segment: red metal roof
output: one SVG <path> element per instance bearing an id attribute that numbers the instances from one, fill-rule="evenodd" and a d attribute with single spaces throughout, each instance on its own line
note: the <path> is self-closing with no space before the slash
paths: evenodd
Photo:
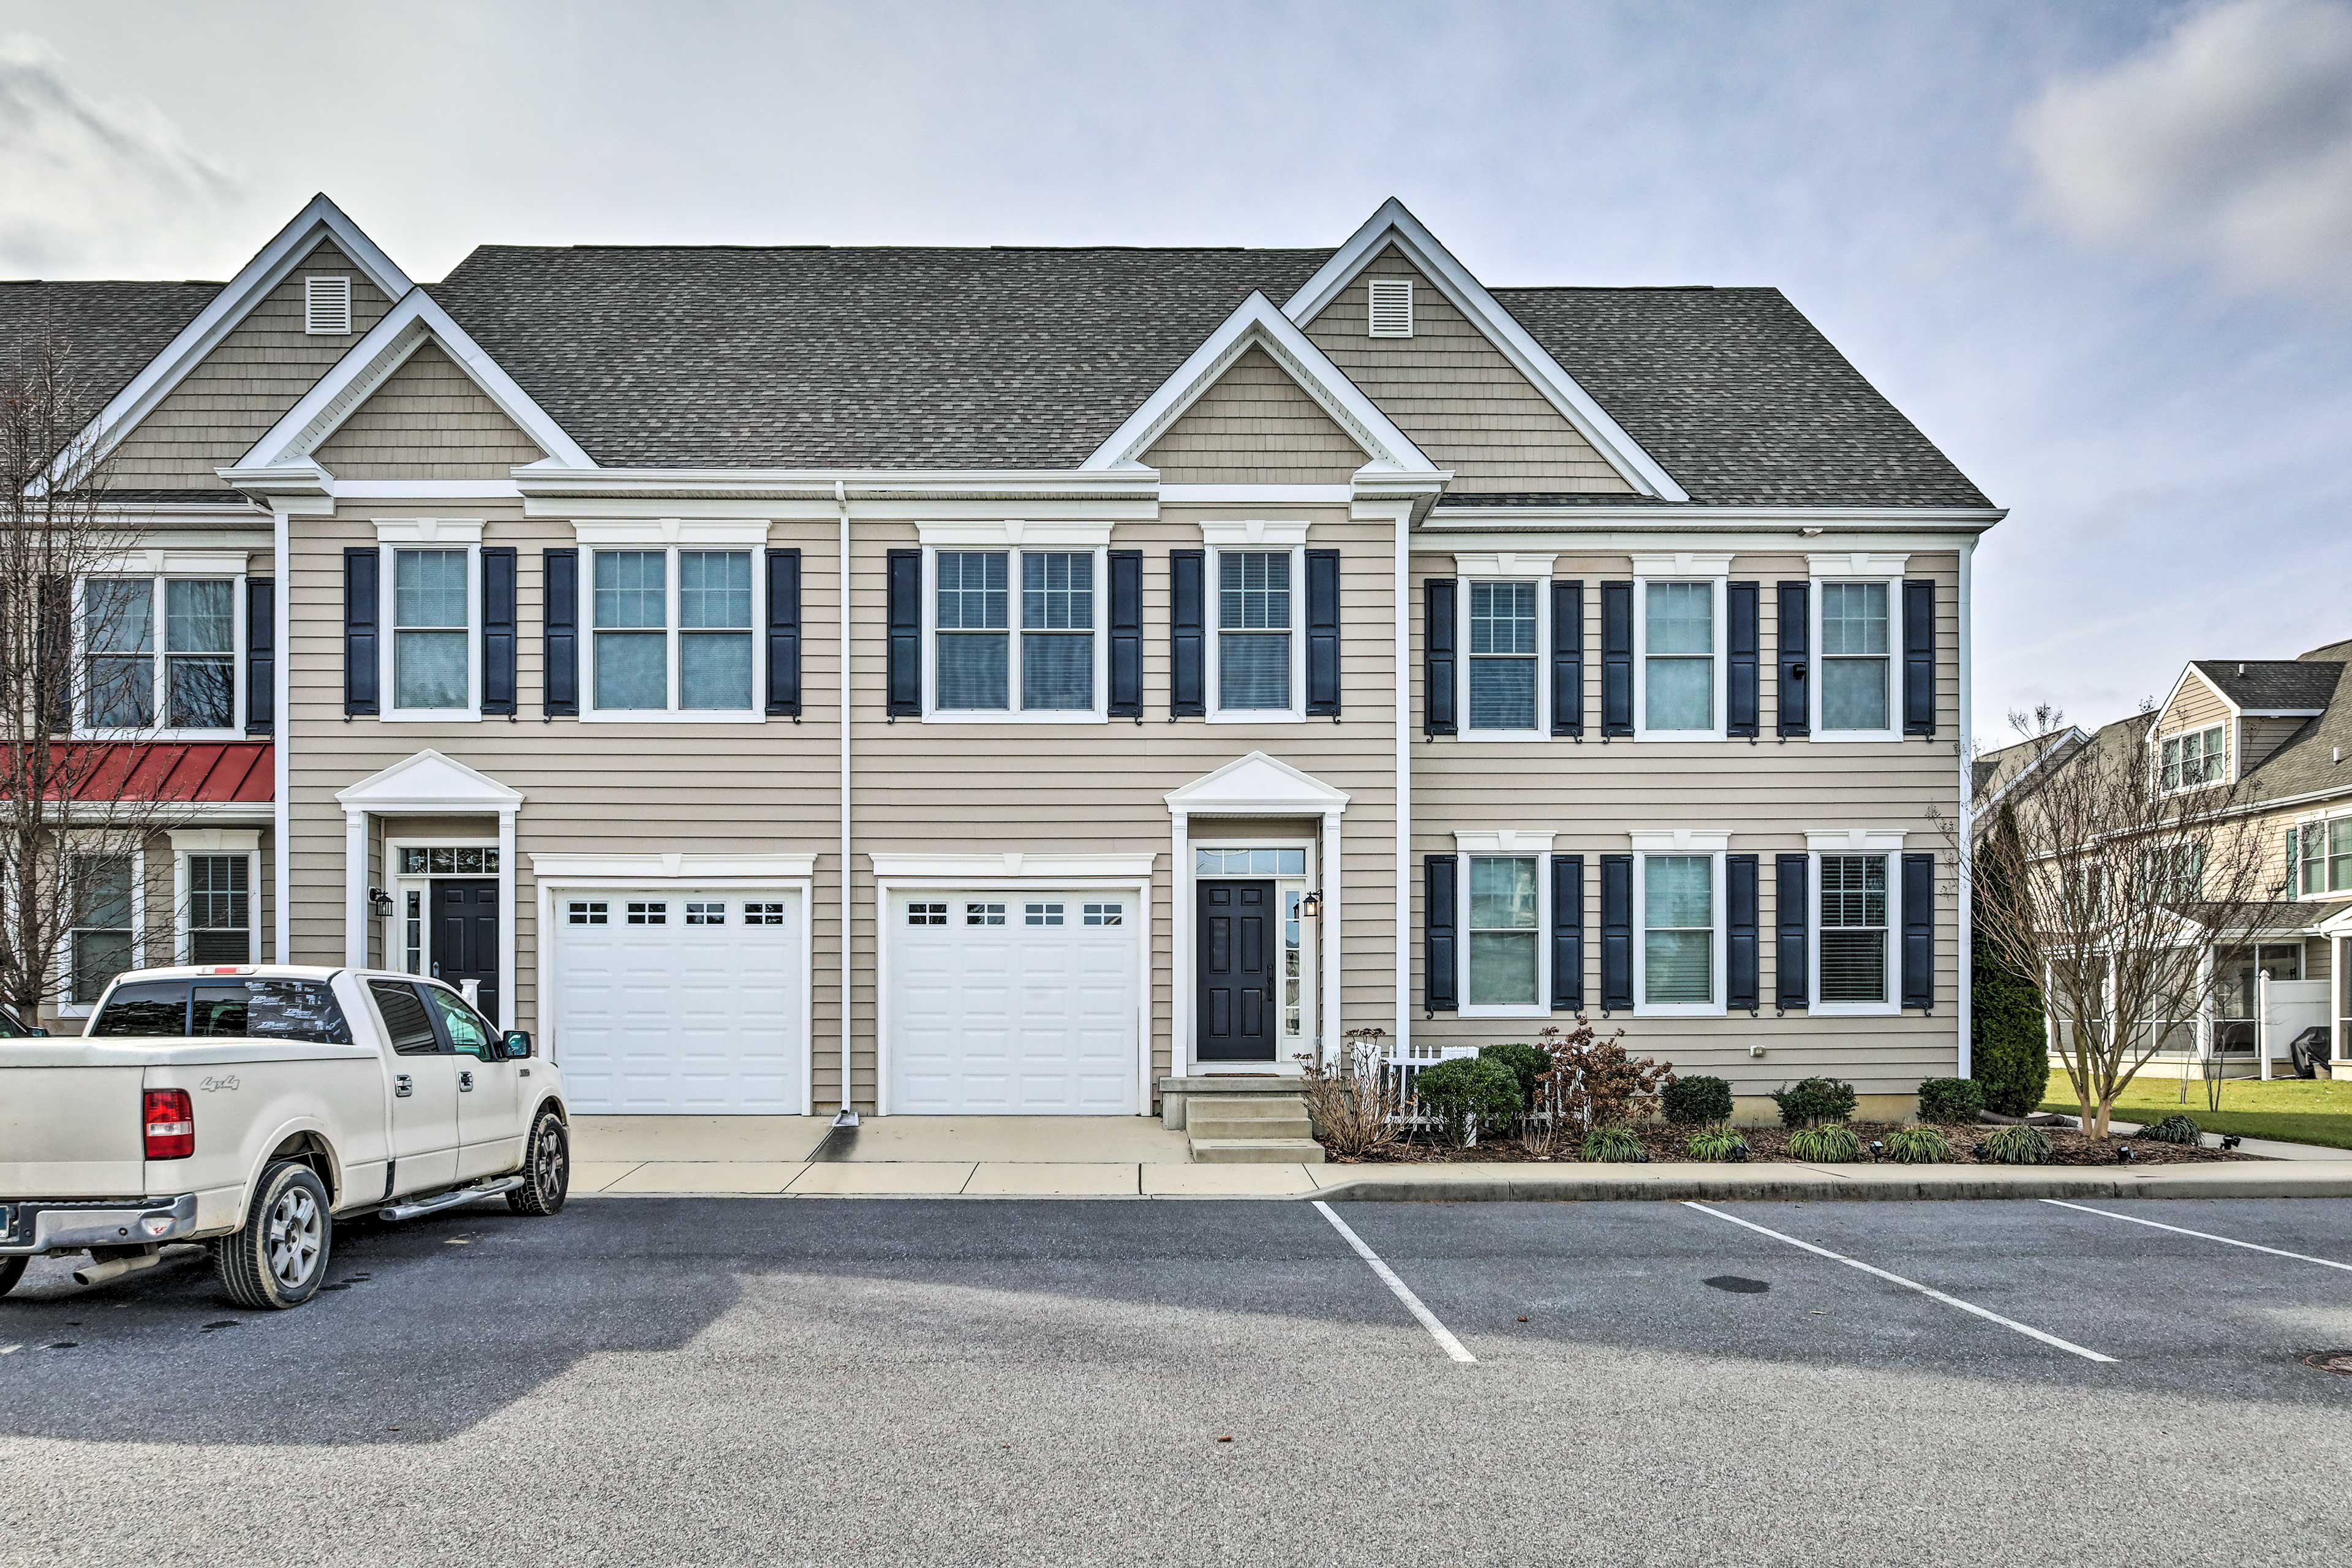
<path id="1" fill-rule="evenodd" d="M 137 799 L 205 804 L 268 804 L 274 799 L 274 749 L 270 742 L 80 742 L 56 743 L 55 751 L 71 755 L 58 771 L 76 781 L 73 795 L 78 800 Z"/>

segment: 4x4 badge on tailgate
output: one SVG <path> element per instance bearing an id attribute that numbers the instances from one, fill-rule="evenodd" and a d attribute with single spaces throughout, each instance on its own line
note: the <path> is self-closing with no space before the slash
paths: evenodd
<path id="1" fill-rule="evenodd" d="M 235 1074 L 225 1077 L 207 1077 L 201 1080 L 197 1087 L 207 1093 L 216 1090 L 235 1091 L 240 1088 L 240 1080 Z"/>

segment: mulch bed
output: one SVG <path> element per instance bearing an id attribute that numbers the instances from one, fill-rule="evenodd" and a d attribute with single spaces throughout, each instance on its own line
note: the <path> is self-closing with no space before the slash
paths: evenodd
<path id="1" fill-rule="evenodd" d="M 2053 1165 L 2116 1165 L 2117 1145 L 2129 1142 L 2136 1165 L 2225 1162 L 2255 1158 L 2237 1152 L 2116 1137 L 2100 1142 L 2074 1129 L 2044 1128 L 2053 1143 Z M 1331 1163 L 1465 1163 L 1539 1162 L 1581 1163 L 1573 1145 L 1549 1156 L 1533 1152 L 1517 1140 L 1485 1142 L 1468 1149 L 1449 1149 L 1423 1140 L 1369 1156 L 1328 1155 Z M 1653 1162 L 1685 1162 L 1689 1131 L 1655 1124 L 1635 1130 Z M 1774 1126 L 1738 1128 L 1750 1151 L 1747 1163 L 1787 1162 L 1788 1130 Z M 1951 1164 L 1977 1164 L 1971 1148 L 1991 1127 L 1944 1128 L 1952 1150 Z M 1864 1146 L 1885 1136 L 1894 1124 L 1853 1122 L 1851 1126 Z"/>

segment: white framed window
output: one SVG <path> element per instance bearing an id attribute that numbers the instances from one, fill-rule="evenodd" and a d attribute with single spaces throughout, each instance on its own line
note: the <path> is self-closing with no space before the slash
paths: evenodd
<path id="1" fill-rule="evenodd" d="M 1049 543 L 1007 544 L 1001 547 L 940 545 L 925 550 L 926 718 L 944 721 L 1107 721 L 1108 643 L 1108 548 Z"/>
<path id="2" fill-rule="evenodd" d="M 2296 894 L 2305 897 L 2352 891 L 2352 815 L 2332 817 L 2302 819 L 2295 831 Z"/>
<path id="3" fill-rule="evenodd" d="M 180 858 L 182 932 L 180 945 L 184 961 L 194 964 L 247 964 L 257 961 L 252 855 L 247 851 L 183 853 Z"/>
<path id="4" fill-rule="evenodd" d="M 244 574 L 239 571 L 90 576 L 78 584 L 72 615 L 81 670 L 75 721 L 77 733 L 91 737 L 193 738 L 235 736 L 243 731 L 245 700 L 239 671 L 246 634 Z"/>
<path id="5" fill-rule="evenodd" d="M 1727 834 L 1677 831 L 1633 834 L 1634 1012 L 1636 1016 L 1722 1016 L 1725 1011 Z"/>
<path id="6" fill-rule="evenodd" d="M 1816 1016 L 1895 1016 L 1901 1012 L 1898 969 L 1902 906 L 1899 857 L 1905 837 L 1899 832 L 1849 830 L 1809 833 L 1810 1007 Z"/>
<path id="7" fill-rule="evenodd" d="M 133 852 L 73 852 L 68 857 L 67 883 L 72 919 L 60 956 L 65 969 L 61 1014 L 85 1016 L 114 977 L 143 963 L 142 933 L 144 919 L 144 853 Z"/>
<path id="8" fill-rule="evenodd" d="M 743 904 L 743 923 L 748 926 L 781 926 L 784 924 L 784 904 L 779 900 L 753 900 Z"/>
<path id="9" fill-rule="evenodd" d="M 1902 739 L 1897 671 L 1904 634 L 1901 584 L 1908 555 L 1847 552 L 1809 554 L 1811 679 L 1809 696 L 1811 739 L 1828 742 L 1898 742 Z"/>
<path id="10" fill-rule="evenodd" d="M 1720 740 L 1725 735 L 1727 687 L 1725 663 L 1726 600 L 1730 555 L 1634 556 L 1634 714 L 1636 740 Z"/>
<path id="11" fill-rule="evenodd" d="M 2203 844 L 2190 842 L 2152 846 L 2142 851 L 2139 871 L 2145 885 L 2157 900 L 2169 904 L 2186 903 L 2201 899 L 2205 864 Z M 2347 850 L 2352 850 L 2352 820 L 2347 820 L 2345 838 Z M 2352 864 L 2352 852 L 2344 858 Z"/>
<path id="12" fill-rule="evenodd" d="M 383 719 L 394 722 L 470 721 L 479 719 L 481 672 L 476 649 L 482 616 L 479 552 L 483 526 L 478 520 L 379 520 L 381 603 L 380 673 Z"/>
<path id="13" fill-rule="evenodd" d="M 1083 905 L 1083 921 L 1086 926 L 1094 927 L 1120 926 L 1123 922 L 1123 902 L 1087 902 Z"/>
<path id="14" fill-rule="evenodd" d="M 659 926 L 667 924 L 667 905 L 666 901 L 641 901 L 632 900 L 625 903 L 625 924 L 632 926 Z"/>
<path id="15" fill-rule="evenodd" d="M 1003 927 L 1006 922 L 1006 907 L 1003 901 L 973 901 L 964 904 L 965 925 L 976 927 Z"/>
<path id="16" fill-rule="evenodd" d="M 425 961 L 425 933 L 424 890 L 412 888 L 404 891 L 403 969 L 410 974 L 423 974 Z M 574 903 L 572 907 L 570 924 L 605 924 L 603 904 L 596 905 L 593 920 L 586 915 L 582 905 Z"/>
<path id="17" fill-rule="evenodd" d="M 762 607 L 761 550 L 748 545 L 610 542 L 588 549 L 589 703 L 583 717 L 609 721 L 758 721 L 764 701 L 764 662 L 756 657 L 757 628 Z"/>
<path id="18" fill-rule="evenodd" d="M 404 876 L 496 876 L 499 870 L 499 851 L 496 845 L 403 845 L 399 851 L 399 873 Z"/>
<path id="19" fill-rule="evenodd" d="M 2217 724 L 2200 731 L 2166 737 L 2158 744 L 2158 781 L 2162 794 L 2222 782 L 2227 773 L 2227 726 Z"/>
<path id="20" fill-rule="evenodd" d="M 350 275 L 324 274 L 305 275 L 305 332 L 309 335 L 349 336 L 352 330 L 352 279 Z"/>
<path id="21" fill-rule="evenodd" d="M 609 910 L 606 900 L 570 900 L 567 906 L 567 920 L 570 924 L 579 926 L 602 926 L 609 924 Z M 412 900 L 419 895 L 411 894 Z"/>
<path id="22" fill-rule="evenodd" d="M 1549 1015 L 1550 989 L 1550 834 L 1516 830 L 1456 832 L 1455 838 L 1461 934 L 1457 963 L 1457 995 L 1462 1016 L 1530 1017 Z"/>
<path id="23" fill-rule="evenodd" d="M 1300 671 L 1296 668 L 1304 644 L 1299 624 L 1303 597 L 1303 554 L 1298 551 L 1227 548 L 1213 551 L 1211 563 L 1215 574 L 1209 592 L 1215 609 L 1210 686 L 1215 694 L 1215 712 L 1260 717 L 1293 717 L 1299 711 Z"/>
<path id="24" fill-rule="evenodd" d="M 704 926 L 722 926 L 726 924 L 726 904 L 721 901 L 688 900 L 685 906 L 684 924 L 690 927 Z"/>
<path id="25" fill-rule="evenodd" d="M 907 923 L 911 927 L 943 926 L 948 923 L 947 906 L 943 901 L 926 901 L 919 900 L 908 903 Z"/>
<path id="26" fill-rule="evenodd" d="M 1024 907 L 1024 924 L 1033 927 L 1059 927 L 1065 923 L 1065 906 L 1059 902 L 1029 902 Z"/>
<path id="27" fill-rule="evenodd" d="M 1486 738 L 1549 737 L 1549 668 L 1543 652 L 1549 639 L 1550 608 L 1544 581 L 1465 578 L 1460 582 L 1460 624 L 1468 630 L 1458 674 L 1457 710 L 1463 715 L 1463 734 Z"/>

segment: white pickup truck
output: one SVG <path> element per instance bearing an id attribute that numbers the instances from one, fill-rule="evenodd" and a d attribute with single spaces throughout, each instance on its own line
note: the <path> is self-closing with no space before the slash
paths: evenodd
<path id="1" fill-rule="evenodd" d="M 553 1215 L 565 1202 L 571 1157 L 561 1078 L 521 1031 L 500 1034 L 453 988 L 415 975 L 332 968 L 241 966 L 154 969 L 122 974 L 100 1000 L 85 1037 L 0 1038 L 0 1295 L 14 1288 L 32 1257 L 89 1251 L 92 1260 L 75 1278 L 92 1284 L 154 1265 L 166 1243 L 209 1242 L 221 1287 L 240 1306 L 285 1309 L 305 1302 L 325 1279 L 335 1217 L 373 1211 L 394 1220 L 500 1194 L 519 1214 Z"/>

